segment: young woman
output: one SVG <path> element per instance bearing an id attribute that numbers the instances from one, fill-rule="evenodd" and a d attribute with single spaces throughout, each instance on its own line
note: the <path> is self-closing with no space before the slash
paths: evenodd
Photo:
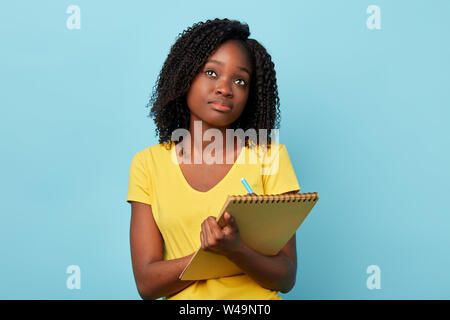
<path id="1" fill-rule="evenodd" d="M 131 163 L 127 201 L 131 204 L 130 242 L 133 270 L 139 295 L 145 299 L 280 299 L 278 292 L 289 292 L 295 283 L 297 264 L 295 234 L 276 256 L 265 256 L 249 248 L 240 238 L 239 227 L 228 213 L 227 225 L 220 229 L 215 220 L 228 195 L 248 194 L 240 180 L 243 176 L 256 194 L 276 194 L 297 193 L 300 188 L 285 146 L 273 142 L 270 136 L 257 135 L 255 145 L 248 136 L 227 138 L 227 129 L 262 132 L 276 128 L 279 124 L 279 102 L 274 65 L 264 47 L 255 40 L 248 38 L 250 34 L 248 26 L 237 21 L 225 19 L 216 19 L 197 23 L 183 32 L 172 47 L 163 67 L 149 104 L 153 106 L 149 115 L 155 118 L 159 143 L 136 153 Z M 240 275 L 199 281 L 183 281 L 178 278 L 199 246 L 226 256 L 244 272 Z M 209 139 L 204 138 L 212 132 L 218 147 L 211 154 L 216 161 L 195 161 L 208 154 Z M 277 154 L 276 161 L 265 163 L 259 155 L 265 138 L 272 154 Z M 174 141 L 172 133 L 183 128 L 187 133 L 180 142 Z M 254 154 L 258 161 L 248 161 Z"/>

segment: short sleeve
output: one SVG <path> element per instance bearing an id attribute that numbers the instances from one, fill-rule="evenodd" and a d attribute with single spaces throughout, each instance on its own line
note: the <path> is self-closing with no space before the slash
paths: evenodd
<path id="1" fill-rule="evenodd" d="M 128 191 L 127 198 L 127 202 L 135 201 L 151 205 L 152 203 L 152 183 L 150 173 L 148 168 L 143 157 L 142 151 L 135 154 L 133 158 L 130 166 Z"/>
<path id="2" fill-rule="evenodd" d="M 264 159 L 261 172 L 262 176 L 264 190 L 264 194 L 280 194 L 293 191 L 299 191 L 300 189 L 299 184 L 290 159 L 285 145 L 279 144 L 275 144 L 269 154 Z"/>

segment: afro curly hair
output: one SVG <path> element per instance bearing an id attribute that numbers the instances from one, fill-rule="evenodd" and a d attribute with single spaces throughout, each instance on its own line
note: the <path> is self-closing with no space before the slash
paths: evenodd
<path id="1" fill-rule="evenodd" d="M 164 63 L 155 85 L 147 107 L 152 106 L 148 117 L 153 117 L 156 125 L 156 136 L 159 136 L 159 144 L 165 144 L 169 149 L 173 130 L 182 128 L 189 131 L 190 111 L 187 105 L 186 96 L 193 80 L 203 67 L 211 54 L 223 43 L 229 40 L 239 40 L 248 51 L 253 68 L 247 103 L 242 115 L 231 125 L 232 129 L 255 129 L 257 133 L 261 129 L 266 129 L 267 135 L 263 140 L 271 144 L 270 130 L 279 128 L 280 118 L 280 107 L 275 69 L 270 55 L 264 47 L 256 40 L 249 38 L 250 32 L 247 24 L 235 20 L 217 19 L 196 23 L 179 34 Z M 249 146 L 249 137 L 245 137 L 245 145 Z M 257 145 L 261 142 L 258 134 Z"/>

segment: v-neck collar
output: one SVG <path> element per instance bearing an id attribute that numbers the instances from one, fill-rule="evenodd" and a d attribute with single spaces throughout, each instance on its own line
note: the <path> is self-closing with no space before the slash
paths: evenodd
<path id="1" fill-rule="evenodd" d="M 245 154 L 246 145 L 242 146 L 238 156 L 230 169 L 224 177 L 217 183 L 213 187 L 206 191 L 200 191 L 194 188 L 189 184 L 184 175 L 178 162 L 178 158 L 176 152 L 176 147 L 175 142 L 172 142 L 171 152 L 171 156 L 176 162 L 174 163 L 177 172 L 180 178 L 188 189 L 195 193 L 205 195 L 209 193 L 213 192 L 217 189 L 223 184 L 225 180 L 227 180 L 232 173 L 240 162 L 240 158 Z"/>

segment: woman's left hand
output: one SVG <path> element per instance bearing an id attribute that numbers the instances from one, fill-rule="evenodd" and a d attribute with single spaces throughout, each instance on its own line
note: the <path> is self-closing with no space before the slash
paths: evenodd
<path id="1" fill-rule="evenodd" d="M 224 255 L 231 253 L 237 249 L 241 245 L 241 240 L 237 224 L 234 218 L 227 212 L 225 212 L 224 216 L 226 224 L 222 228 L 216 223 L 216 218 L 211 216 L 204 220 L 201 226 L 201 231 L 200 235 L 201 247 L 203 250 L 210 251 Z"/>

